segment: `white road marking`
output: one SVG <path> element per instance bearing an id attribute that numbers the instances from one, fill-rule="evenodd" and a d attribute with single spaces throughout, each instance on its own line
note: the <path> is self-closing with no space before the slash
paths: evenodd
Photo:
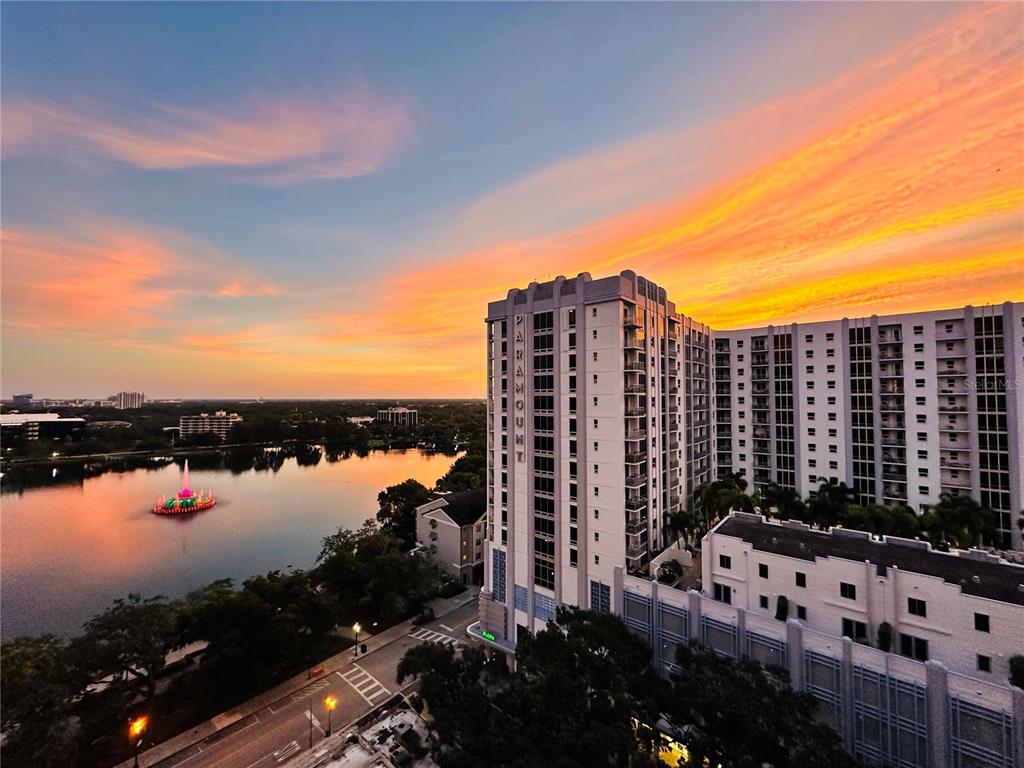
<path id="1" fill-rule="evenodd" d="M 459 647 L 463 644 L 455 638 L 445 634 L 424 628 L 421 628 L 409 634 L 412 638 L 425 642 L 430 642 Z"/>
<path id="2" fill-rule="evenodd" d="M 370 674 L 356 664 L 345 673 L 340 675 L 366 702 L 372 705 L 375 699 L 389 695 L 390 691 Z"/>
<path id="3" fill-rule="evenodd" d="M 454 630 L 450 627 L 444 624 L 440 624 L 439 627 L 447 632 L 453 632 Z"/>
<path id="4" fill-rule="evenodd" d="M 283 762 L 300 751 L 301 751 L 301 747 L 296 740 L 289 743 L 289 744 L 273 753 L 273 756 L 278 763 Z"/>
<path id="5" fill-rule="evenodd" d="M 313 726 L 323 733 L 324 730 L 316 716 L 307 710 L 304 714 L 312 722 Z"/>
<path id="6" fill-rule="evenodd" d="M 321 679 L 305 687 L 291 696 L 291 701 L 295 702 L 307 698 L 321 690 L 329 686 L 330 682 L 326 679 Z"/>

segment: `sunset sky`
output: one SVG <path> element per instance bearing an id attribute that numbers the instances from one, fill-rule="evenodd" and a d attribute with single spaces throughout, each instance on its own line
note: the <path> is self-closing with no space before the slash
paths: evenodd
<path id="1" fill-rule="evenodd" d="M 2 33 L 2 393 L 33 392 L 37 397 L 102 396 L 127 388 L 155 397 L 414 397 L 483 396 L 485 303 L 534 280 L 589 271 L 595 278 L 631 268 L 664 286 L 681 311 L 718 328 L 1024 300 L 1024 5 L 934 3 L 694 4 L 92 4 L 4 3 Z"/>

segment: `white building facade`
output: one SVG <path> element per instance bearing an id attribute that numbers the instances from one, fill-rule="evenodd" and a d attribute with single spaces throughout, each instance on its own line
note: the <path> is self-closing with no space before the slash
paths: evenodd
<path id="1" fill-rule="evenodd" d="M 376 421 L 402 427 L 414 427 L 418 425 L 418 410 L 402 406 L 380 409 L 377 412 Z"/>
<path id="2" fill-rule="evenodd" d="M 145 394 L 140 392 L 120 392 L 111 397 L 115 408 L 121 410 L 142 408 L 145 402 Z"/>
<path id="3" fill-rule="evenodd" d="M 772 482 L 807 496 L 830 477 L 847 483 L 856 493 L 858 503 L 905 504 L 918 511 L 937 503 L 942 493 L 966 494 L 997 512 L 998 545 L 1005 549 L 1021 550 L 1021 530 L 1017 522 L 1024 505 L 1024 303 L 1006 303 L 1002 305 L 766 327 L 746 330 L 714 332 L 716 472 L 741 472 L 758 491 Z"/>
<path id="4" fill-rule="evenodd" d="M 179 427 L 181 436 L 185 436 L 209 433 L 215 434 L 223 440 L 228 436 L 233 425 L 243 419 L 236 413 L 228 413 L 224 411 L 217 411 L 212 414 L 208 413 L 203 413 L 196 415 L 182 415 L 179 419 Z"/>

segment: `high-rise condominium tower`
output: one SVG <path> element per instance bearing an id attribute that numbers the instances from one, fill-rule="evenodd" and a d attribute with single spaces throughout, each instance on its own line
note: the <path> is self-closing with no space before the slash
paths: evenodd
<path id="1" fill-rule="evenodd" d="M 857 503 L 906 504 L 918 511 L 937 503 L 942 493 L 966 494 L 997 512 L 996 545 L 1019 550 L 1022 536 L 1017 521 L 1024 506 L 1022 439 L 1024 424 L 1024 304 L 1015 304 L 717 332 L 679 313 L 662 288 L 628 270 L 617 276 L 594 280 L 587 273 L 511 290 L 505 300 L 489 303 L 487 320 L 488 404 L 488 548 L 480 627 L 512 648 L 519 627 L 531 631 L 543 625 L 561 603 L 608 611 L 620 590 L 615 574 L 641 574 L 669 540 L 666 525 L 675 511 L 696 506 L 695 490 L 725 472 L 741 472 L 758 492 L 774 485 L 808 497 L 822 481 L 843 481 L 854 490 Z"/>
<path id="2" fill-rule="evenodd" d="M 662 288 L 630 271 L 595 281 L 587 273 L 510 291 L 507 298 L 488 306 L 488 497 L 490 548 L 482 613 L 486 630 L 513 643 L 517 625 L 531 631 L 553 617 L 557 604 L 608 608 L 616 565 L 639 573 L 667 540 L 666 519 L 689 502 L 695 489 L 712 478 L 709 383 L 709 329 L 677 313 Z"/>

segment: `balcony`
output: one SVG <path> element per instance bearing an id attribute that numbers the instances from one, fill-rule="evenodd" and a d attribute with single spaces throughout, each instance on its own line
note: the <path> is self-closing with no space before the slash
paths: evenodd
<path id="1" fill-rule="evenodd" d="M 954 474 L 950 472 L 941 472 L 940 483 L 942 487 L 956 488 L 961 489 L 971 489 L 970 473 L 965 471 Z"/>
<path id="2" fill-rule="evenodd" d="M 631 407 L 625 409 L 625 417 L 629 418 L 644 417 L 646 414 L 646 409 L 644 408 Z"/>
<path id="3" fill-rule="evenodd" d="M 940 468 L 963 469 L 969 469 L 970 465 L 966 462 L 956 459 L 940 457 Z"/>
<path id="4" fill-rule="evenodd" d="M 642 519 L 628 520 L 625 527 L 627 535 L 639 535 L 648 531 L 648 522 L 646 518 L 642 518 Z"/>
<path id="5" fill-rule="evenodd" d="M 640 327 L 636 317 L 635 313 L 631 312 L 624 313 L 623 322 L 624 327 L 631 328 L 636 328 Z"/>
<path id="6" fill-rule="evenodd" d="M 646 362 L 639 356 L 628 355 L 624 363 L 624 371 L 629 372 L 638 372 L 640 373 L 645 372 L 646 368 L 645 369 Z"/>
<path id="7" fill-rule="evenodd" d="M 938 405 L 938 411 L 941 413 L 967 413 L 968 409 L 966 405 L 962 404 L 952 404 L 940 402 Z"/>
<path id="8" fill-rule="evenodd" d="M 626 475 L 625 480 L 625 487 L 634 489 L 645 488 L 647 484 L 647 475 L 639 472 L 638 474 Z"/>
<path id="9" fill-rule="evenodd" d="M 633 545 L 627 547 L 626 550 L 627 559 L 632 560 L 639 560 L 647 554 L 647 549 L 646 545 Z"/>
<path id="10" fill-rule="evenodd" d="M 624 460 L 626 464 L 636 464 L 645 463 L 647 458 L 646 452 L 626 452 Z"/>
<path id="11" fill-rule="evenodd" d="M 625 394 L 638 395 L 642 395 L 646 394 L 647 389 L 645 385 L 641 384 L 626 384 L 624 387 Z"/>
<path id="12" fill-rule="evenodd" d="M 625 434 L 625 441 L 639 441 L 646 440 L 647 436 L 646 430 L 627 430 Z"/>
<path id="13" fill-rule="evenodd" d="M 887 433 L 882 435 L 881 442 L 882 446 L 896 446 L 903 447 L 906 443 L 904 436 L 900 434 Z"/>
<path id="14" fill-rule="evenodd" d="M 630 497 L 625 500 L 625 509 L 633 511 L 638 511 L 646 509 L 648 500 L 646 496 L 633 496 L 635 497 Z"/>

